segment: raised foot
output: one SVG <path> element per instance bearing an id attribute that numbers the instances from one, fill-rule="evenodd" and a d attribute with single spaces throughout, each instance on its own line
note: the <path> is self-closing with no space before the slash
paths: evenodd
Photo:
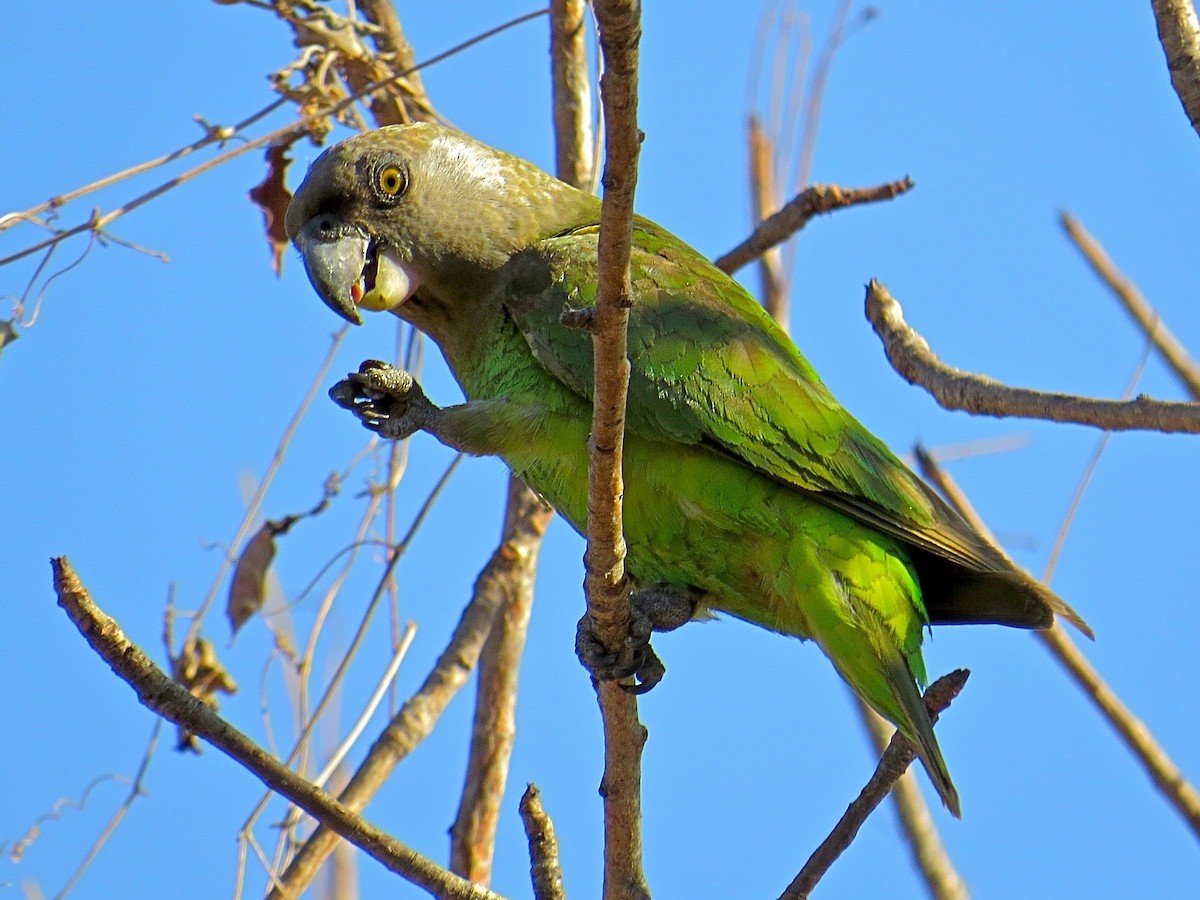
<path id="1" fill-rule="evenodd" d="M 672 585 L 657 584 L 638 589 L 631 594 L 631 616 L 629 633 L 617 653 L 610 652 L 596 635 L 591 617 L 586 613 L 579 622 L 576 638 L 576 652 L 585 667 L 597 681 L 620 681 L 632 677 L 636 683 L 621 685 L 629 693 L 641 694 L 650 690 L 661 681 L 665 673 L 665 667 L 649 643 L 653 631 L 669 631 L 679 627 L 694 616 L 701 596 L 696 591 Z"/>
<path id="2" fill-rule="evenodd" d="M 349 375 L 330 389 L 329 396 L 340 406 L 353 412 L 365 427 L 388 439 L 397 440 L 407 438 L 416 431 L 428 428 L 437 409 L 429 400 L 410 373 L 377 360 L 366 360 L 360 366 L 358 372 Z"/>

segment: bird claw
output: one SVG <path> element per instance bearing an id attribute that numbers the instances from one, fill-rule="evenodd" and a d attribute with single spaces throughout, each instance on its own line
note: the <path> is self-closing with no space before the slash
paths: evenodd
<path id="1" fill-rule="evenodd" d="M 629 633 L 618 652 L 610 652 L 597 636 L 591 615 L 586 613 L 579 621 L 576 638 L 576 651 L 583 665 L 597 681 L 623 681 L 632 677 L 635 682 L 621 685 L 626 692 L 639 695 L 650 690 L 661 681 L 665 674 L 665 666 L 652 648 L 650 640 L 653 631 L 668 631 L 678 627 L 694 615 L 699 599 L 698 593 L 670 585 L 653 585 L 632 592 Z"/>
<path id="2" fill-rule="evenodd" d="M 329 396 L 340 406 L 354 413 L 363 425 L 386 439 L 401 440 L 426 426 L 435 408 L 410 373 L 377 360 L 366 360 L 360 366 L 358 372 L 352 373 L 329 389 Z"/>

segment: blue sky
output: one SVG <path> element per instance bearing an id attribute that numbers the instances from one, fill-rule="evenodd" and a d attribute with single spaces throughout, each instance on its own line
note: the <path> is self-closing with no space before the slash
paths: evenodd
<path id="1" fill-rule="evenodd" d="M 917 189 L 894 202 L 814 221 L 799 239 L 792 329 L 798 343 L 843 403 L 898 451 L 1020 433 L 1030 439 L 1023 450 L 956 463 L 951 470 L 1021 563 L 1039 573 L 1098 433 L 1090 429 L 950 414 L 893 374 L 862 314 L 863 284 L 879 277 L 946 361 L 1016 384 L 1117 397 L 1142 353 L 1142 339 L 1059 232 L 1058 210 L 1076 212 L 1184 341 L 1200 353 L 1200 306 L 1193 301 L 1200 145 L 1172 91 L 1148 4 L 933 4 L 892 2 L 840 52 L 826 97 L 813 179 L 863 186 L 911 174 Z M 262 472 L 339 324 L 313 294 L 293 253 L 277 281 L 247 191 L 263 174 L 255 152 L 120 220 L 115 235 L 170 255 L 170 264 L 118 246 L 99 248 L 49 286 L 38 322 L 0 356 L 0 452 L 7 474 L 0 514 L 0 672 L 4 680 L 0 841 L 13 841 L 60 797 L 76 797 L 95 776 L 135 769 L 153 719 L 85 646 L 54 603 L 47 557 L 68 554 L 100 604 L 161 660 L 161 611 L 171 583 L 182 608 L 203 598 L 244 507 L 240 482 Z M 846 690 L 817 649 L 730 620 L 690 626 L 655 641 L 670 673 L 640 707 L 651 734 L 645 762 L 648 880 L 659 897 L 776 896 L 870 774 L 873 762 Z M 976 896 L 1193 897 L 1200 888 L 1194 838 L 1101 720 L 1029 635 L 997 628 L 938 629 L 925 651 L 931 674 L 969 666 L 972 682 L 937 730 L 964 804 L 961 823 L 934 809 L 945 843 Z M 8 16 L 0 43 L 7 140 L 0 141 L 0 212 L 20 209 L 196 139 L 193 115 L 231 123 L 272 99 L 264 76 L 293 58 L 289 34 L 264 12 L 209 3 L 104 5 L 67 0 L 53 18 Z M 1195 695 L 1200 676 L 1193 614 L 1197 598 L 1195 438 L 1123 433 L 1111 441 L 1065 547 L 1053 584 L 1096 628 L 1088 655 L 1184 770 L 1200 773 Z M 727 0 L 704 5 L 665 0 L 646 5 L 640 122 L 645 134 L 637 208 L 711 256 L 726 251 L 748 232 L 744 101 L 760 7 Z M 587 679 L 572 655 L 574 624 L 581 611 L 582 541 L 559 521 L 548 536 L 523 671 L 518 740 L 498 850 L 495 889 L 528 897 L 527 862 L 515 803 L 525 782 L 536 781 L 558 828 L 571 895 L 600 895 L 599 719 Z M 262 791 L 257 782 L 211 748 L 197 759 L 159 750 L 146 790 L 75 894 L 85 897 L 224 897 L 234 890 L 237 830 Z M 398 684 L 406 696 L 437 656 L 498 533 L 505 472 L 496 460 L 463 464 L 400 567 L 400 613 L 420 626 Z M 535 21 L 428 70 L 425 81 L 440 112 L 477 138 L 551 167 L 546 25 Z M 443 860 L 461 782 L 472 701 L 469 688 L 368 810 L 370 819 L 429 855 Z M 302 425 L 265 509 L 273 517 L 311 507 L 325 478 L 361 449 L 366 433 L 322 399 Z M 875 815 L 820 888 L 824 897 L 923 896 L 888 808 Z M 0 884 L 37 883 L 49 896 L 62 885 L 126 789 L 105 782 L 82 810 L 46 824 L 21 864 L 0 863 Z M 360 468 L 328 515 L 299 524 L 281 546 L 276 572 L 293 599 L 349 536 L 362 508 Z M 447 16 L 439 4 L 401 4 L 400 14 L 421 58 L 530 8 L 507 0 L 470 0 Z M 250 623 L 231 649 L 219 614 L 207 628 L 242 690 L 222 712 L 260 740 L 259 678 L 271 642 L 261 623 Z M 399 500 L 403 528 L 450 457 L 431 438 L 418 436 Z M 332 371 L 392 352 L 396 330 L 380 316 L 348 336 Z M 375 576 L 364 570 L 345 588 L 324 651 L 334 658 L 353 632 Z M 339 733 L 381 673 L 388 654 L 382 630 L 355 664 Z M 161 171 L 64 210 L 67 224 L 119 204 L 164 178 Z M 364 859 L 362 896 L 418 896 Z M 435 402 L 455 402 L 457 389 L 432 353 L 423 380 Z M 1183 399 L 1171 375 L 1152 360 L 1139 389 L 1156 397 Z M 24 263 L 0 271 L 0 296 L 22 293 L 34 270 Z M 34 239 L 32 228 L 0 234 L 0 256 Z M 824 0 L 810 8 L 818 41 L 834 5 Z M 276 671 L 267 690 L 280 721 L 287 703 Z M 319 150 L 298 145 L 292 183 Z M 311 597 L 293 608 L 305 630 L 317 605 Z M 67 245 L 52 270 L 84 249 Z M 250 896 L 264 883 L 252 866 Z"/>

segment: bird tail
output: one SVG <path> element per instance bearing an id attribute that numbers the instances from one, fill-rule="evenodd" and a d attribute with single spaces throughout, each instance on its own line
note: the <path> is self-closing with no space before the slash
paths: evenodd
<path id="1" fill-rule="evenodd" d="M 952 781 L 933 729 L 933 725 L 913 674 L 906 659 L 898 652 L 895 658 L 886 662 L 888 683 L 894 703 L 898 706 L 899 715 L 894 715 L 897 710 L 881 711 L 887 718 L 893 719 L 901 734 L 912 743 L 923 766 L 947 810 L 957 818 L 961 818 L 961 808 L 958 793 Z"/>

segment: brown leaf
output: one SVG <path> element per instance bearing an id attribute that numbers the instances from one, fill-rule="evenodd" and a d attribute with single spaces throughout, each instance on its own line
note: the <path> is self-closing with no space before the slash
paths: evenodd
<path id="1" fill-rule="evenodd" d="M 284 257 L 289 243 L 285 228 L 285 215 L 292 196 L 286 185 L 286 171 L 291 162 L 286 154 L 291 145 L 298 137 L 292 136 L 284 142 L 270 145 L 266 153 L 268 171 L 263 181 L 249 191 L 249 199 L 263 211 L 266 235 L 272 254 L 272 268 L 277 276 L 281 276 Z"/>
<path id="2" fill-rule="evenodd" d="M 241 626 L 261 609 L 265 598 L 266 580 L 269 568 L 276 552 L 275 537 L 279 530 L 273 522 L 266 522 L 245 546 L 238 560 L 233 576 L 226 610 L 233 636 L 237 633 Z"/>
<path id="3" fill-rule="evenodd" d="M 172 676 L 201 702 L 214 710 L 219 708 L 217 692 L 233 695 L 237 689 L 237 684 L 220 661 L 212 644 L 203 637 L 185 644 L 178 657 L 172 657 Z M 195 735 L 183 728 L 178 728 L 177 750 L 200 753 L 200 745 Z"/>

